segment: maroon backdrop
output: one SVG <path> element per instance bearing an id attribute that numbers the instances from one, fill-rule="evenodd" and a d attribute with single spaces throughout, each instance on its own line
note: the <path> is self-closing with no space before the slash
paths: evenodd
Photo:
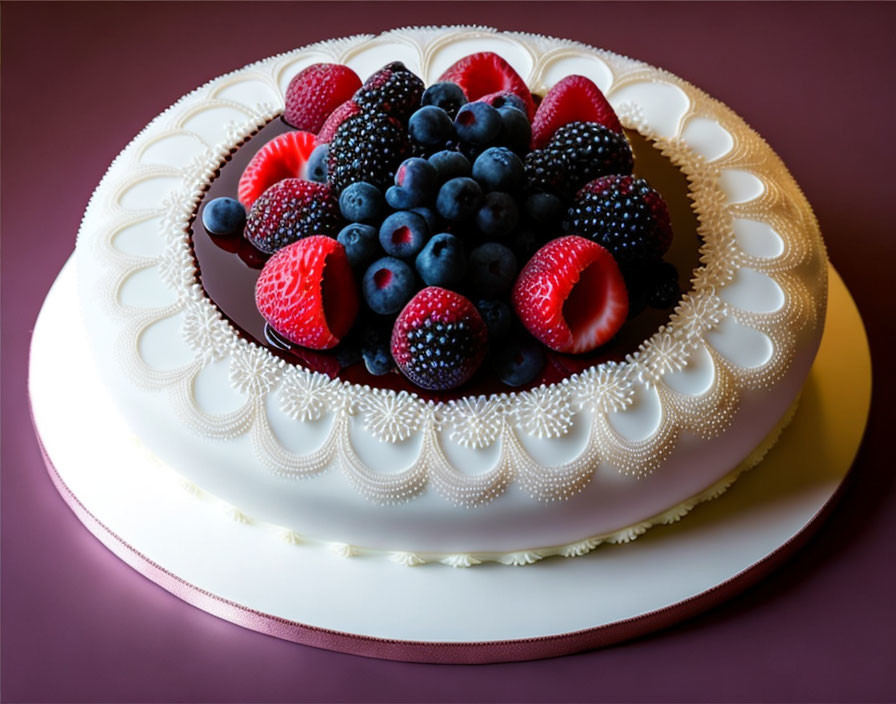
<path id="1" fill-rule="evenodd" d="M 527 4 L 517 2 L 454 4 L 3 3 L 2 9 L 2 693 L 3 701 L 258 701 L 319 700 L 409 701 L 730 700 L 890 700 L 896 699 L 894 624 L 896 505 L 890 444 L 892 415 L 885 406 L 894 384 L 887 336 L 892 324 L 894 258 L 892 179 L 896 12 L 894 4 Z M 816 210 L 834 263 L 853 292 L 868 326 L 876 368 L 875 399 L 867 437 L 842 502 L 809 544 L 786 566 L 729 603 L 671 629 L 614 648 L 548 661 L 476 667 L 429 666 L 377 661 L 298 646 L 239 628 L 186 605 L 123 565 L 81 526 L 49 484 L 30 426 L 25 391 L 28 337 L 43 296 L 69 254 L 85 203 L 111 160 L 153 116 L 200 83 L 252 61 L 317 40 L 416 24 L 481 24 L 572 38 L 661 65 L 729 104 L 769 141 L 788 164 Z"/>

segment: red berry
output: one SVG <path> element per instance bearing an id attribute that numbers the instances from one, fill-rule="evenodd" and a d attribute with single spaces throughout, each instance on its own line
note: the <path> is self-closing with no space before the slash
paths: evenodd
<path id="1" fill-rule="evenodd" d="M 300 239 L 313 235 L 330 235 L 335 237 L 343 223 L 339 214 L 338 201 L 327 185 L 296 178 L 289 178 L 278 182 L 266 190 L 256 201 L 247 217 L 244 235 L 258 249 L 267 253 L 272 253 Z"/>
<path id="2" fill-rule="evenodd" d="M 350 117 L 360 112 L 359 106 L 352 100 L 347 100 L 334 110 L 325 122 L 318 133 L 317 140 L 318 144 L 328 143 L 331 142 L 337 130 L 342 123 Z"/>
<path id="3" fill-rule="evenodd" d="M 269 141 L 254 155 L 245 168 L 238 183 L 238 199 L 248 210 L 265 190 L 283 179 L 301 177 L 303 168 L 316 145 L 316 138 L 312 133 L 303 131 L 292 131 L 276 137 Z"/>
<path id="4" fill-rule="evenodd" d="M 310 236 L 282 249 L 269 259 L 257 279 L 255 291 L 256 305 L 262 316 L 279 335 L 296 344 L 313 349 L 329 349 L 336 345 L 352 326 L 358 311 L 358 297 L 356 284 L 343 245 L 330 237 L 322 236 Z"/>
<path id="5" fill-rule="evenodd" d="M 324 63 L 317 63 L 307 67 L 292 78 L 286 90 L 284 118 L 287 123 L 298 129 L 316 133 L 320 130 L 326 120 L 335 109 L 350 98 L 361 85 L 361 80 L 353 70 L 344 65 Z"/>
<path id="6" fill-rule="evenodd" d="M 596 243 L 578 236 L 568 236 L 553 240 L 538 250 L 522 270 L 513 288 L 512 301 L 518 316 L 530 333 L 550 348 L 558 352 L 581 353 L 590 351 L 610 340 L 626 320 L 628 309 L 627 289 L 617 264 L 609 252 Z"/>
<path id="7" fill-rule="evenodd" d="M 535 112 L 535 106 L 529 90 L 524 81 L 514 69 L 500 56 L 492 52 L 479 52 L 467 56 L 457 61 L 442 74 L 438 81 L 451 81 L 459 85 L 470 102 L 493 93 L 508 91 L 518 95 L 526 105 L 528 115 L 531 120 Z"/>
<path id="8" fill-rule="evenodd" d="M 391 341 L 391 351 L 397 366 L 407 378 L 420 387 L 431 390 L 447 390 L 463 384 L 474 374 L 483 361 L 487 346 L 487 329 L 478 312 L 470 301 L 458 293 L 438 287 L 432 286 L 419 291 L 407 304 L 394 323 Z"/>
<path id="9" fill-rule="evenodd" d="M 537 109 L 532 125 L 533 147 L 539 149 L 544 147 L 559 128 L 572 122 L 596 122 L 615 132 L 622 133 L 622 127 L 617 115 L 598 87 L 588 78 L 578 75 L 571 75 L 564 78 L 551 88 Z"/>

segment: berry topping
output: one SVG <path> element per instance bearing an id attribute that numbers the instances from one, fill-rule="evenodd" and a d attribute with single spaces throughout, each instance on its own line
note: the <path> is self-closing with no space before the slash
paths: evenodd
<path id="1" fill-rule="evenodd" d="M 311 153 L 308 159 L 303 177 L 308 180 L 320 183 L 327 183 L 327 167 L 329 155 L 329 144 L 325 143 L 320 143 Z"/>
<path id="2" fill-rule="evenodd" d="M 522 112 L 527 115 L 527 124 L 528 122 L 527 105 L 525 100 L 513 92 L 506 90 L 502 90 L 479 97 L 477 101 L 486 103 L 497 109 L 504 107 L 512 108 Z"/>
<path id="3" fill-rule="evenodd" d="M 362 291 L 364 298 L 371 310 L 382 315 L 390 315 L 398 312 L 412 297 L 416 288 L 416 283 L 413 271 L 409 265 L 402 260 L 391 257 L 383 257 L 369 266 L 362 279 Z"/>
<path id="4" fill-rule="evenodd" d="M 264 319 L 279 335 L 296 344 L 314 349 L 328 349 L 336 345 L 351 327 L 358 312 L 357 288 L 343 246 L 333 239 L 325 236 L 310 236 L 282 249 L 268 260 L 257 279 L 255 291 L 256 306 Z"/>
<path id="5" fill-rule="evenodd" d="M 356 104 L 364 111 L 387 113 L 405 122 L 420 105 L 424 89 L 424 83 L 400 62 L 393 62 L 376 72 L 358 89 L 353 98 Z"/>
<path id="6" fill-rule="evenodd" d="M 473 164 L 472 171 L 473 178 L 480 183 L 484 191 L 501 191 L 510 192 L 515 191 L 523 185 L 525 180 L 525 168 L 523 163 L 515 153 L 506 147 L 491 147 L 478 156 Z"/>
<path id="7" fill-rule="evenodd" d="M 445 111 L 452 120 L 455 116 L 462 105 L 466 103 L 467 99 L 463 91 L 456 83 L 450 82 L 438 82 L 431 85 L 424 91 L 421 102 L 423 106 L 434 106 Z"/>
<path id="8" fill-rule="evenodd" d="M 390 348 L 391 336 L 391 326 L 370 324 L 363 332 L 361 347 L 361 353 L 366 369 L 375 376 L 380 376 L 389 372 L 395 367 Z"/>
<path id="9" fill-rule="evenodd" d="M 544 367 L 545 359 L 543 348 L 538 343 L 527 336 L 522 336 L 518 339 L 507 340 L 491 355 L 491 365 L 499 379 L 505 384 L 512 387 L 518 387 L 526 385 L 535 380 Z"/>
<path id="10" fill-rule="evenodd" d="M 257 152 L 245 167 L 238 184 L 238 199 L 247 209 L 251 208 L 255 201 L 271 186 L 284 179 L 301 177 L 305 166 L 316 145 L 316 138 L 311 132 L 291 131 L 273 138 Z"/>
<path id="11" fill-rule="evenodd" d="M 538 250 L 522 270 L 513 289 L 512 300 L 518 316 L 531 334 L 551 349 L 561 352 L 578 353 L 588 352 L 610 340 L 626 320 L 628 305 L 627 290 L 618 266 L 608 250 L 582 237 L 568 236 L 553 240 Z"/>
<path id="12" fill-rule="evenodd" d="M 244 235 L 261 252 L 272 253 L 300 239 L 313 235 L 335 235 L 341 227 L 337 201 L 327 185 L 296 178 L 290 178 L 278 182 L 266 190 L 256 201 L 248 215 Z"/>
<path id="13" fill-rule="evenodd" d="M 677 303 L 681 295 L 681 290 L 678 283 L 678 272 L 675 266 L 668 262 L 660 262 L 649 274 L 650 285 L 647 289 L 647 303 L 653 308 L 670 308 Z"/>
<path id="14" fill-rule="evenodd" d="M 512 233 L 517 226 L 519 218 L 518 208 L 515 201 L 509 194 L 495 191 L 487 194 L 476 216 L 476 224 L 479 230 L 488 237 L 504 238 Z"/>
<path id="15" fill-rule="evenodd" d="M 535 148 L 543 148 L 560 127 L 573 122 L 588 122 L 599 123 L 615 133 L 622 134 L 622 127 L 616 114 L 598 87 L 589 79 L 583 76 L 573 75 L 566 77 L 553 86 L 539 105 L 532 123 L 533 144 Z"/>
<path id="16" fill-rule="evenodd" d="M 615 132 L 597 123 L 573 122 L 559 128 L 550 141 L 546 149 L 556 160 L 565 159 L 569 173 L 571 185 L 575 189 L 598 177 L 611 174 L 631 174 L 633 166 L 633 157 L 629 143 L 624 134 Z"/>
<path id="17" fill-rule="evenodd" d="M 488 332 L 489 340 L 493 342 L 500 342 L 502 346 L 505 339 L 511 330 L 512 324 L 512 313 L 509 306 L 504 302 L 500 300 L 493 300 L 486 299 L 477 301 L 476 306 L 487 328 Z"/>
<path id="18" fill-rule="evenodd" d="M 485 145 L 493 143 L 500 134 L 502 126 L 500 115 L 496 109 L 485 103 L 473 102 L 461 107 L 454 121 L 454 128 L 459 140 L 474 145 Z"/>
<path id="19" fill-rule="evenodd" d="M 436 208 L 440 216 L 452 222 L 459 222 L 467 220 L 475 216 L 481 204 L 482 198 L 482 193 L 481 189 L 476 181 L 467 177 L 458 177 L 449 180 L 443 184 L 438 193 L 436 201 Z"/>
<path id="20" fill-rule="evenodd" d="M 446 233 L 440 233 L 433 236 L 416 258 L 415 265 L 417 272 L 426 285 L 431 286 L 453 287 L 460 283 L 465 273 L 465 264 L 462 244 L 454 235 Z"/>
<path id="21" fill-rule="evenodd" d="M 449 150 L 445 150 L 436 153 L 429 157 L 429 162 L 436 168 L 439 184 L 443 183 L 453 178 L 466 176 L 470 176 L 472 172 L 472 168 L 468 159 L 462 154 L 458 152 Z"/>
<path id="22" fill-rule="evenodd" d="M 342 123 L 350 117 L 359 113 L 360 109 L 356 103 L 352 100 L 347 100 L 334 110 L 323 125 L 318 133 L 317 138 L 318 143 L 327 143 L 331 142 L 337 130 Z"/>
<path id="23" fill-rule="evenodd" d="M 457 293 L 431 285 L 417 293 L 405 307 L 395 322 L 391 342 L 392 355 L 401 372 L 416 385 L 429 390 L 444 390 L 454 388 L 468 380 L 479 367 L 485 355 L 487 342 L 487 330 L 479 314 L 469 300 Z"/>
<path id="24" fill-rule="evenodd" d="M 576 190 L 571 184 L 569 164 L 564 154 L 547 150 L 533 150 L 525 156 L 525 168 L 527 184 L 532 190 L 548 192 L 563 197 L 571 195 Z"/>
<path id="25" fill-rule="evenodd" d="M 328 171 L 329 183 L 337 194 L 353 182 L 365 181 L 383 190 L 390 185 L 395 170 L 408 154 L 409 147 L 406 131 L 398 120 L 384 113 L 361 112 L 345 120 L 338 128 L 330 144 Z"/>
<path id="26" fill-rule="evenodd" d="M 470 284 L 476 293 L 486 298 L 502 297 L 509 292 L 518 271 L 518 267 L 516 257 L 508 247 L 496 242 L 487 242 L 472 250 L 470 257 Z"/>
<path id="27" fill-rule="evenodd" d="M 424 147 L 437 147 L 444 144 L 454 136 L 454 126 L 451 118 L 444 109 L 430 105 L 422 107 L 412 114 L 409 121 L 408 132 L 413 142 Z"/>
<path id="28" fill-rule="evenodd" d="M 608 175 L 590 182 L 579 191 L 563 223 L 564 232 L 588 238 L 608 249 L 623 269 L 645 265 L 658 260 L 668 248 L 672 238 L 672 229 L 667 207 L 661 196 L 645 180 L 631 176 Z"/>
<path id="29" fill-rule="evenodd" d="M 525 113 L 512 107 L 500 107 L 498 111 L 502 124 L 502 129 L 498 142 L 508 147 L 517 154 L 523 156 L 528 153 L 531 140 L 531 126 Z"/>
<path id="30" fill-rule="evenodd" d="M 430 235 L 425 219 L 420 215 L 411 211 L 398 211 L 387 217 L 379 227 L 379 242 L 387 254 L 403 259 L 410 259 L 416 256 L 423 248 Z"/>
<path id="31" fill-rule="evenodd" d="M 335 109 L 351 97 L 361 85 L 360 79 L 352 69 L 344 65 L 325 63 L 317 63 L 305 68 L 292 78 L 286 90 L 284 118 L 286 122 L 297 129 L 318 132 Z"/>
<path id="32" fill-rule="evenodd" d="M 204 206 L 201 218 L 204 228 L 211 234 L 219 236 L 227 236 L 241 234 L 246 221 L 246 211 L 242 204 L 232 198 L 220 197 L 214 199 Z"/>
<path id="33" fill-rule="evenodd" d="M 439 81 L 451 81 L 459 85 L 468 100 L 473 101 L 497 92 L 508 91 L 520 97 L 526 106 L 526 112 L 531 118 L 535 111 L 535 105 L 528 88 L 517 72 L 500 56 L 492 52 L 479 52 L 467 56 L 457 61 L 442 74 Z"/>
<path id="34" fill-rule="evenodd" d="M 548 193 L 533 193 L 526 198 L 525 205 L 525 212 L 534 222 L 541 226 L 549 229 L 553 227 L 558 229 L 560 220 L 564 213 L 564 209 L 563 202 L 555 195 Z"/>
<path id="35" fill-rule="evenodd" d="M 419 157 L 413 157 L 404 161 L 398 168 L 395 174 L 394 181 L 395 185 L 389 188 L 386 194 L 386 199 L 390 206 L 397 209 L 407 209 L 421 206 L 431 201 L 437 190 L 438 173 L 434 166 L 427 160 Z"/>
<path id="36" fill-rule="evenodd" d="M 367 266 L 380 252 L 377 228 L 370 225 L 358 223 L 352 223 L 343 228 L 337 235 L 337 241 L 345 247 L 346 254 L 352 267 L 355 272 L 363 272 Z"/>
<path id="37" fill-rule="evenodd" d="M 350 222 L 370 222 L 378 220 L 385 209 L 385 203 L 383 195 L 377 187 L 363 181 L 354 183 L 344 189 L 338 199 L 341 215 Z"/>

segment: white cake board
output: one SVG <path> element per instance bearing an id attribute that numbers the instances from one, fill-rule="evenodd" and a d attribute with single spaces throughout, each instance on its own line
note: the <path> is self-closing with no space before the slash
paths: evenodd
<path id="1" fill-rule="evenodd" d="M 238 522 L 215 502 L 189 494 L 135 439 L 107 398 L 92 361 L 78 308 L 73 261 L 59 275 L 42 308 L 33 334 L 29 383 L 33 417 L 53 481 L 75 513 L 104 544 L 141 573 L 192 604 L 248 628 L 319 647 L 383 658 L 430 662 L 493 662 L 553 656 L 608 644 L 674 623 L 739 592 L 789 555 L 825 513 L 847 473 L 860 443 L 870 404 L 870 357 L 861 319 L 848 292 L 833 268 L 826 332 L 794 421 L 761 465 L 746 474 L 721 498 L 700 506 L 676 525 L 654 528 L 632 544 L 602 546 L 587 556 L 573 559 L 551 558 L 526 568 L 489 564 L 458 570 L 437 563 L 408 568 L 376 556 L 341 558 L 317 546 L 288 544 L 266 527 Z"/>

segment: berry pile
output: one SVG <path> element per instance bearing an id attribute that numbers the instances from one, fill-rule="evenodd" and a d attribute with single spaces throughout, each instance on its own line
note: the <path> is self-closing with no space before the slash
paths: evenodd
<path id="1" fill-rule="evenodd" d="M 513 68 L 497 54 L 485 52 L 463 57 L 428 87 L 401 62 L 390 63 L 362 82 L 349 67 L 318 63 L 299 72 L 288 85 L 284 120 L 297 129 L 269 141 L 252 159 L 241 176 L 236 200 L 222 197 L 209 202 L 202 211 L 203 226 L 215 237 L 241 233 L 260 251 L 271 255 L 256 284 L 256 304 L 278 344 L 295 344 L 312 351 L 335 348 L 340 361 L 363 360 L 370 374 L 384 374 L 396 368 L 422 389 L 445 390 L 465 383 L 487 358 L 495 376 L 509 386 L 524 386 L 538 377 L 545 363 L 544 347 L 563 353 L 586 353 L 610 341 L 627 318 L 646 306 L 671 307 L 679 296 L 676 268 L 661 259 L 672 238 L 668 211 L 659 193 L 633 174 L 633 153 L 616 114 L 596 85 L 584 76 L 570 76 L 557 83 L 539 103 Z"/>

